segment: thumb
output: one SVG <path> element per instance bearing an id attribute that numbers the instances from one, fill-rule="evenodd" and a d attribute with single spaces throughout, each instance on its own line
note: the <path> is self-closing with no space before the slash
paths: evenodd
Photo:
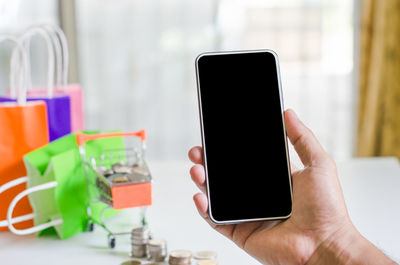
<path id="1" fill-rule="evenodd" d="M 304 166 L 321 166 L 331 160 L 329 156 L 318 141 L 310 129 L 308 128 L 302 123 L 293 110 L 290 109 L 285 111 L 285 124 L 288 138 L 294 147 L 302 162 Z"/>

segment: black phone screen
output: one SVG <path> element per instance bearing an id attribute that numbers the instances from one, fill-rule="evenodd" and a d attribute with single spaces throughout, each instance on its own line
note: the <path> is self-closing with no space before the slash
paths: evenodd
<path id="1" fill-rule="evenodd" d="M 208 195 L 210 204 L 209 213 L 214 222 L 241 221 L 269 218 L 284 218 L 290 216 L 292 203 L 291 196 L 291 180 L 288 168 L 287 153 L 280 92 L 279 70 L 277 66 L 277 57 L 271 51 L 254 51 L 252 52 L 215 53 L 199 55 L 196 62 L 203 143 L 203 147 L 208 189 Z"/>

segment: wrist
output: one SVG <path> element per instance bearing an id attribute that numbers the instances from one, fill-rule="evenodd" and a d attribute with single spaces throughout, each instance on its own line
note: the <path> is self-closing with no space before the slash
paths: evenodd
<path id="1" fill-rule="evenodd" d="M 322 241 L 307 263 L 307 265 L 322 264 L 356 265 L 380 264 L 383 265 L 388 264 L 393 265 L 397 264 L 391 260 L 358 232 L 352 224 L 347 227 L 344 227 L 340 229 L 326 239 Z"/>

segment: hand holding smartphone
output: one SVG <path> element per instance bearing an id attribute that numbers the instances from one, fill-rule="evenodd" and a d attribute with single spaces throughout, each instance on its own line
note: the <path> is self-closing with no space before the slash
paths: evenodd
<path id="1" fill-rule="evenodd" d="M 272 50 L 257 50 L 251 51 L 204 53 L 196 58 L 196 69 L 203 152 L 209 207 L 209 217 L 215 224 L 224 224 L 251 221 L 285 219 L 291 215 L 292 203 L 292 195 L 290 169 L 283 115 L 283 104 L 279 71 L 278 57 Z"/>

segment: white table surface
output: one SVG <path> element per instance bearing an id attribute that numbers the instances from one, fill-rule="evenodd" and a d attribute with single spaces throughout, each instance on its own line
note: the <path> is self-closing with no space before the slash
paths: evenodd
<path id="1" fill-rule="evenodd" d="M 214 231 L 199 217 L 192 201 L 192 196 L 197 190 L 191 180 L 188 172 L 191 165 L 189 162 L 178 162 L 174 161 L 164 162 L 149 161 L 149 165 L 154 178 L 153 206 L 148 209 L 149 225 L 155 237 L 167 239 L 169 250 L 176 249 L 188 249 L 193 251 L 206 250 L 213 250 L 217 252 L 220 264 L 237 265 L 260 264 L 241 250 L 228 240 Z M 372 159 L 355 159 L 346 162 L 338 163 L 340 177 L 345 197 L 352 220 L 361 233 L 391 257 L 400 262 L 400 167 L 398 161 L 393 158 L 374 158 Z M 105 232 L 98 228 L 93 232 L 82 233 L 66 240 L 61 240 L 51 237 L 38 238 L 33 235 L 27 236 L 17 236 L 7 232 L 0 232 L 0 264 L 41 264 L 97 264 L 118 265 L 129 259 L 130 242 L 128 236 L 118 237 L 116 249 L 108 249 Z M 130 231 L 132 224 L 137 223 L 138 211 L 134 209 L 125 212 L 107 222 L 116 231 Z"/>

